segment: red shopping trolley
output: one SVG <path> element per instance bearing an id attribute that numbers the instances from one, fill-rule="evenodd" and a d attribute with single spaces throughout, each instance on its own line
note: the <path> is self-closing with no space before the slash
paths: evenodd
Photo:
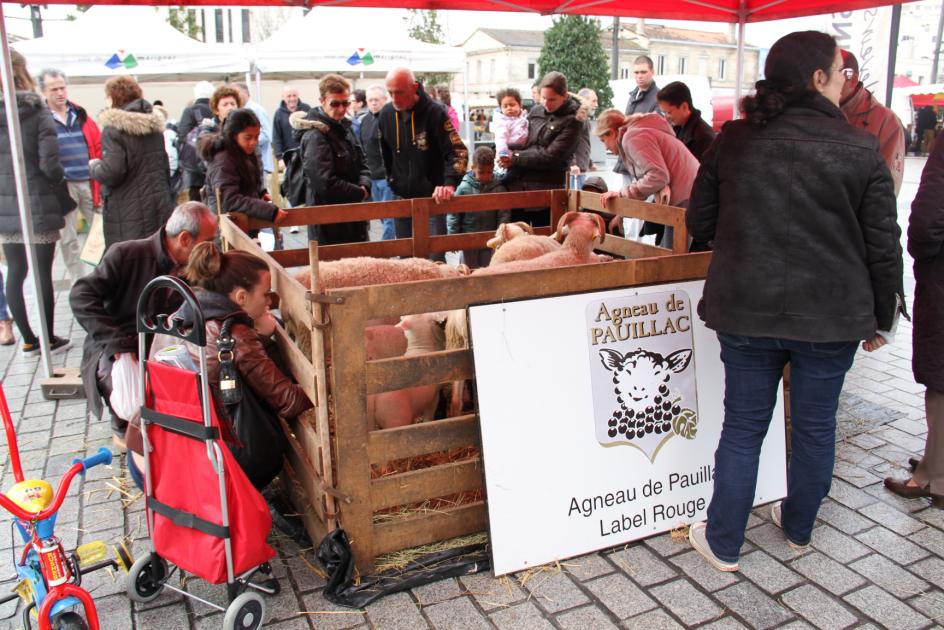
<path id="1" fill-rule="evenodd" d="M 151 360 L 140 362 L 144 395 L 140 426 L 144 448 L 144 471 L 147 519 L 154 551 L 136 561 L 129 572 L 128 596 L 136 602 L 151 602 L 166 588 L 225 612 L 223 629 L 258 629 L 264 621 L 265 604 L 260 592 L 275 596 L 280 589 L 268 563 L 275 551 L 265 542 L 271 527 L 271 517 L 264 499 L 252 485 L 221 438 L 223 430 L 208 387 L 205 322 L 199 304 L 189 287 L 178 278 L 163 276 L 149 282 L 139 299 L 136 318 L 139 337 L 139 357 L 146 357 L 148 335 L 169 335 L 199 347 L 199 372 Z M 226 583 L 229 604 L 225 607 L 209 602 L 167 582 L 177 569 L 214 584 Z M 194 314 L 194 326 L 185 330 L 182 320 L 171 314 L 151 315 L 148 311 L 154 295 L 176 293 Z"/>

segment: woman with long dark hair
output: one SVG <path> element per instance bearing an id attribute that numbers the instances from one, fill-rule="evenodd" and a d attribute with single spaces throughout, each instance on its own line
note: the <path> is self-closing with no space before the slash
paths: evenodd
<path id="1" fill-rule="evenodd" d="M 689 537 L 695 549 L 720 571 L 735 571 L 754 497 L 760 449 L 768 429 L 785 365 L 791 364 L 790 398 L 792 437 L 786 499 L 772 506 L 771 517 L 794 549 L 808 546 L 818 510 L 831 485 L 835 450 L 836 411 L 843 382 L 860 341 L 867 352 L 886 344 L 902 302 L 902 259 L 893 182 L 874 136 L 850 126 L 838 106 L 844 79 L 842 57 L 834 39 L 818 31 L 790 33 L 773 44 L 765 64 L 765 80 L 758 81 L 756 95 L 743 100 L 744 119 L 728 123 L 705 154 L 693 189 L 685 221 L 694 239 L 713 243 L 714 251 L 698 313 L 718 333 L 725 372 L 724 423 L 715 458 L 714 491 L 705 522 L 692 525 Z"/>
<path id="2" fill-rule="evenodd" d="M 22 141 L 33 226 L 33 242 L 38 267 L 37 272 L 51 350 L 53 354 L 67 350 L 71 345 L 70 340 L 53 335 L 54 307 L 52 267 L 56 242 L 64 225 L 63 209 L 55 190 L 57 186 L 65 187 L 63 167 L 60 162 L 58 140 L 54 122 L 41 97 L 36 92 L 23 55 L 11 50 L 15 93 L 15 98 L 7 99 L 0 88 L 0 156 L 0 241 L 7 262 L 6 293 L 10 310 L 23 342 L 22 350 L 27 356 L 40 353 L 40 343 L 30 324 L 23 292 L 23 285 L 29 270 L 20 220 L 12 157 L 9 147 L 9 133 L 6 120 L 6 107 L 15 103 L 20 116 Z M 5 329 L 4 346 L 14 343 L 12 332 Z"/>
<path id="3" fill-rule="evenodd" d="M 201 156 L 208 164 L 206 191 L 207 205 L 216 212 L 241 212 L 260 219 L 280 222 L 287 214 L 270 201 L 262 185 L 262 165 L 256 152 L 261 128 L 258 118 L 251 109 L 241 108 L 228 113 L 224 119 L 220 133 L 210 134 L 201 138 L 199 148 Z"/>

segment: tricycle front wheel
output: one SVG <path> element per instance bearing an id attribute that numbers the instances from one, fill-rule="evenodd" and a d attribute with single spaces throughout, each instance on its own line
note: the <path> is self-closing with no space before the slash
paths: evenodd
<path id="1" fill-rule="evenodd" d="M 53 621 L 52 626 L 54 630 L 88 630 L 88 626 L 86 620 L 79 614 L 73 611 L 67 611 L 58 615 Z"/>

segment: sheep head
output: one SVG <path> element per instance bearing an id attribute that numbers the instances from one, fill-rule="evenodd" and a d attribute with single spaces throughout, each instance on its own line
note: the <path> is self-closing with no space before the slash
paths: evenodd
<path id="1" fill-rule="evenodd" d="M 524 222 L 515 222 L 513 223 L 507 223 L 499 225 L 497 229 L 494 237 L 487 242 L 487 246 L 491 249 L 496 250 L 509 241 L 522 235 L 534 233 L 532 227 L 528 224 Z"/>
<path id="2" fill-rule="evenodd" d="M 606 232 L 606 226 L 604 220 L 599 215 L 592 213 L 571 211 L 562 216 L 557 227 L 556 234 L 563 239 L 564 244 L 577 249 L 588 247 L 592 250 L 593 243 L 599 238 L 601 244 Z"/>

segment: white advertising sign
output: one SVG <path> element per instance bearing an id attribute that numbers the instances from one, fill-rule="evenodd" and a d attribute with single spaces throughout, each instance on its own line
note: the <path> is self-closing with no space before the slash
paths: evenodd
<path id="1" fill-rule="evenodd" d="M 494 572 L 500 575 L 632 541 L 704 519 L 712 491 L 714 458 L 723 419 L 724 374 L 717 338 L 694 313 L 705 283 L 697 281 L 470 307 L 470 321 L 481 426 Z M 770 502 L 787 494 L 782 396 L 778 396 L 778 404 L 762 450 L 755 503 Z"/>
<path id="2" fill-rule="evenodd" d="M 886 6 L 854 11 L 849 11 L 831 14 L 828 18 L 827 33 L 835 37 L 839 46 L 853 53 L 859 61 L 859 79 L 881 104 L 885 102 L 887 83 L 889 46 L 891 31 L 892 7 Z"/>

